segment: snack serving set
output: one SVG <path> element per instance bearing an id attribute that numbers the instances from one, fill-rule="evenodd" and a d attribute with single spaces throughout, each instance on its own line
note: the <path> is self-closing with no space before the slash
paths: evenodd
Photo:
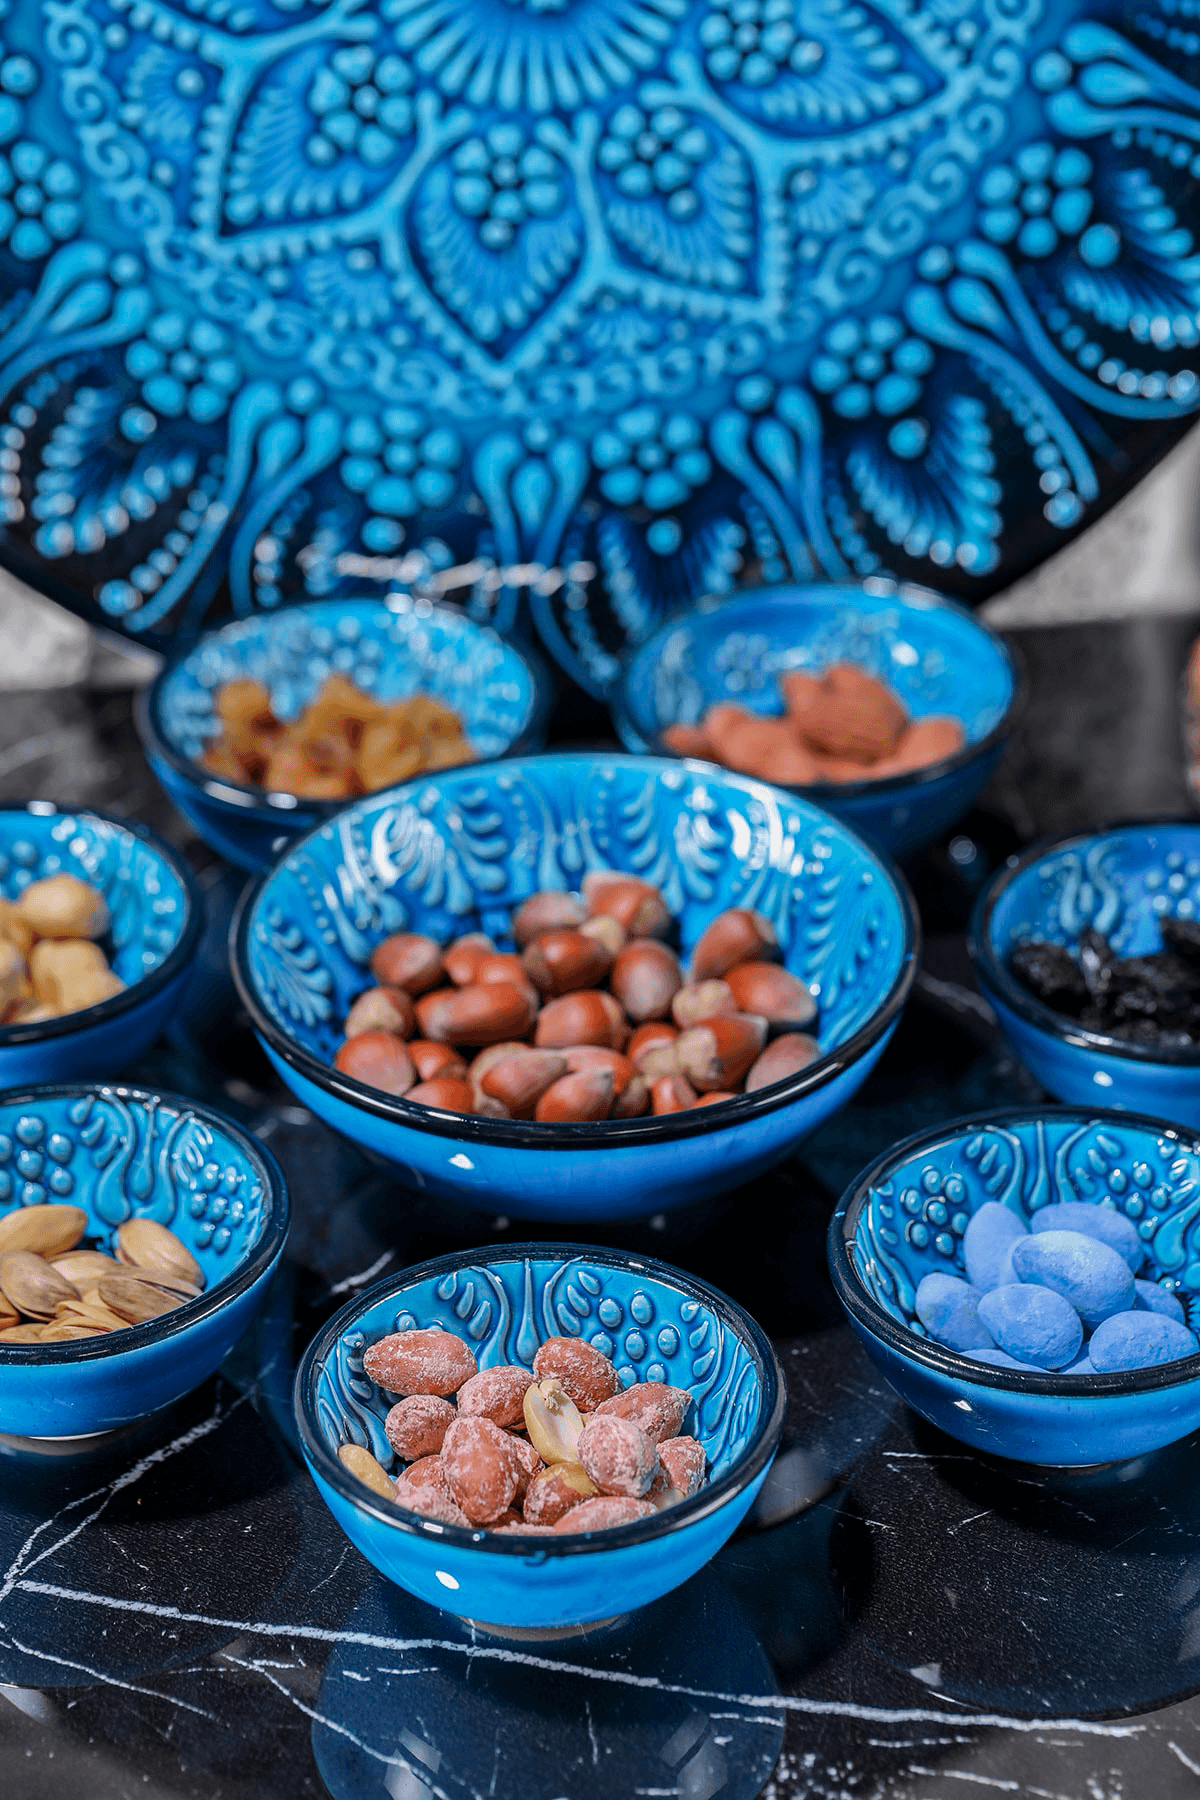
<path id="1" fill-rule="evenodd" d="M 769 588 L 671 620 L 628 655 L 612 711 L 627 752 L 540 753 L 551 694 L 540 660 L 460 612 L 412 599 L 325 601 L 226 624 L 170 662 L 142 700 L 139 723 L 152 767 L 179 810 L 220 854 L 253 873 L 229 935 L 235 985 L 268 1059 L 302 1105 L 400 1176 L 443 1201 L 581 1230 L 716 1196 L 772 1167 L 853 1096 L 883 1054 L 917 975 L 921 928 L 908 887 L 889 859 L 936 839 L 968 808 L 997 762 L 1020 699 L 1021 677 L 1005 645 L 953 602 L 877 579 L 864 586 Z M 1148 823 L 1035 849 L 1000 873 L 980 898 L 969 944 L 983 989 L 1014 1044 L 1050 1094 L 1071 1104 L 955 1122 L 898 1145 L 853 1183 L 829 1225 L 834 1291 L 868 1354 L 905 1401 L 948 1433 L 1005 1458 L 1071 1467 L 1140 1455 L 1200 1428 L 1200 1264 L 1187 1237 L 1200 1162 L 1200 876 L 1200 827 Z M 785 1378 L 762 1328 L 720 1291 L 650 1258 L 575 1242 L 535 1242 L 460 1253 L 386 1278 L 340 1309 L 304 1352 L 294 1386 L 295 1427 L 312 1480 L 345 1533 L 379 1571 L 424 1601 L 499 1631 L 571 1629 L 640 1607 L 689 1579 L 737 1529 L 763 1486 L 784 1430 Z M 0 821 L 0 1429 L 40 1439 L 104 1433 L 170 1404 L 214 1371 L 263 1305 L 288 1232 L 288 1189 L 269 1151 L 211 1108 L 113 1080 L 151 1043 L 180 999 L 203 927 L 197 884 L 177 855 L 138 828 L 36 802 Z"/>

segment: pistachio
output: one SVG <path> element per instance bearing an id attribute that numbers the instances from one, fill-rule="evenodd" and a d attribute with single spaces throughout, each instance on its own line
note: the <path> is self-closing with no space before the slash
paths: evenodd
<path id="1" fill-rule="evenodd" d="M 0 1331 L 8 1329 L 19 1324 L 20 1316 L 18 1312 L 4 1296 L 0 1293 Z"/>
<path id="2" fill-rule="evenodd" d="M 397 1496 L 394 1484 L 380 1463 L 365 1448 L 348 1442 L 338 1449 L 338 1461 L 354 1476 L 381 1497 L 394 1500 Z"/>
<path id="3" fill-rule="evenodd" d="M 137 1324 L 151 1320 L 173 1310 L 183 1302 L 148 1282 L 128 1275 L 117 1275 L 100 1283 L 95 1291 L 101 1301 L 127 1323 Z M 3 1269 L 0 1265 L 0 1279 L 3 1275 Z"/>
<path id="4" fill-rule="evenodd" d="M 96 1329 L 80 1324 L 70 1324 L 54 1322 L 28 1323 L 0 1330 L 0 1343 L 19 1344 L 37 1344 L 72 1341 L 101 1334 Z"/>
<path id="5" fill-rule="evenodd" d="M 115 1249 L 117 1258 L 142 1279 L 164 1286 L 183 1289 L 189 1296 L 205 1286 L 205 1276 L 199 1264 L 179 1238 L 164 1226 L 148 1218 L 128 1220 L 117 1229 Z"/>
<path id="6" fill-rule="evenodd" d="M 114 1259 L 97 1251 L 83 1249 L 67 1251 L 61 1254 L 43 1253 L 56 1271 L 82 1293 L 103 1279 L 122 1272 L 121 1267 Z"/>
<path id="7" fill-rule="evenodd" d="M 524 1397 L 523 1412 L 529 1439 L 545 1463 L 579 1463 L 578 1445 L 584 1422 L 575 1404 L 571 1401 L 558 1378 L 551 1377 L 529 1387 Z"/>
<path id="8" fill-rule="evenodd" d="M 83 1208 L 58 1204 L 42 1204 L 34 1206 L 17 1208 L 0 1219 L 0 1256 L 17 1251 L 28 1251 L 52 1260 L 72 1251 L 84 1236 L 89 1218 Z"/>
<path id="9" fill-rule="evenodd" d="M 108 1307 L 99 1298 L 97 1288 L 92 1288 L 79 1299 L 60 1303 L 55 1313 L 55 1321 L 68 1324 L 84 1324 L 103 1332 L 125 1329 L 127 1321 Z"/>
<path id="10" fill-rule="evenodd" d="M 17 1250 L 6 1254 L 0 1261 L 0 1289 L 11 1304 L 22 1314 L 35 1319 L 50 1319 L 61 1301 L 78 1299 L 77 1289 L 39 1256 L 28 1250 Z"/>

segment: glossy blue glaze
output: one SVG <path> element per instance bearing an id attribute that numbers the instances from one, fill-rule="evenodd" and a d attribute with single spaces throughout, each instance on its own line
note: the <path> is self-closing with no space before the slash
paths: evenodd
<path id="1" fill-rule="evenodd" d="M 36 1087 L 0 1096 L 0 1218 L 19 1207 L 58 1202 L 84 1208 L 90 1220 L 83 1246 L 112 1253 L 114 1229 L 130 1218 L 149 1218 L 170 1228 L 197 1258 L 206 1276 L 205 1293 L 158 1320 L 106 1336 L 53 1345 L 0 1345 L 0 1432 L 27 1436 L 68 1437 L 105 1431 L 155 1412 L 193 1389 L 214 1371 L 258 1313 L 283 1248 L 290 1213 L 286 1185 L 272 1156 L 224 1115 L 176 1096 L 111 1085 Z"/>
<path id="2" fill-rule="evenodd" d="M 489 1625 L 550 1628 L 585 1623 L 632 1611 L 685 1582 L 727 1541 L 762 1486 L 779 1441 L 785 1409 L 784 1377 L 765 1335 L 746 1312 L 718 1291 L 666 1265 L 616 1250 L 546 1244 L 459 1253 L 390 1278 L 343 1308 L 307 1349 L 295 1379 L 295 1409 L 303 1454 L 323 1496 L 350 1539 L 383 1574 L 430 1604 Z M 661 1380 L 690 1390 L 694 1406 L 684 1428 L 705 1446 L 710 1475 L 699 1495 L 650 1519 L 610 1532 L 524 1540 L 435 1524 L 376 1497 L 337 1463 L 337 1450 L 345 1442 L 364 1446 L 393 1474 L 401 1467 L 382 1429 L 391 1400 L 363 1374 L 362 1352 L 391 1331 L 438 1325 L 467 1339 L 481 1367 L 531 1363 L 539 1344 L 554 1335 L 581 1337 L 613 1360 L 623 1384 Z"/>
<path id="3" fill-rule="evenodd" d="M 65 871 L 89 883 L 103 893 L 111 913 L 111 935 L 101 940 L 114 970 L 127 984 L 126 991 L 83 1011 L 37 1024 L 0 1026 L 0 1087 L 116 1075 L 149 1047 L 170 1018 L 185 985 L 203 926 L 203 899 L 186 862 L 147 829 L 94 813 L 60 814 L 49 803 L 35 802 L 29 808 L 0 812 L 0 898 L 14 901 L 31 881 Z"/>
<path id="4" fill-rule="evenodd" d="M 1113 1205 L 1137 1226 L 1147 1257 L 1142 1273 L 1176 1295 L 1193 1327 L 1200 1316 L 1200 1233 L 1195 1196 L 1200 1177 L 1200 1143 L 1168 1123 L 1141 1115 L 1047 1108 L 989 1114 L 939 1127 L 895 1146 L 851 1185 L 831 1221 L 827 1248 L 836 1292 L 868 1354 L 905 1400 L 951 1436 L 1001 1456 L 1047 1465 L 1082 1466 L 1137 1456 L 1172 1442 L 1200 1427 L 1200 1355 L 1154 1368 L 1078 1377 L 984 1366 L 929 1339 L 914 1312 L 915 1287 L 932 1269 L 963 1275 L 962 1237 L 971 1216 L 986 1201 L 999 1201 L 1027 1222 L 1043 1207 L 1061 1200 Z"/>
<path id="5" fill-rule="evenodd" d="M 877 781 L 815 784 L 800 791 L 894 855 L 904 855 L 948 831 L 981 791 L 1001 755 L 1020 685 L 1015 665 L 1004 642 L 961 608 L 927 591 L 876 580 L 866 585 L 777 587 L 751 592 L 719 606 L 709 601 L 660 629 L 627 658 L 614 695 L 613 714 L 620 738 L 630 750 L 663 752 L 662 732 L 672 724 L 697 725 L 711 705 L 730 702 L 769 717 L 783 714 L 780 677 L 798 671 L 820 676 L 835 662 L 853 662 L 887 683 L 914 719 L 947 714 L 961 720 L 966 741 L 963 751 L 924 771 Z"/>
<path id="6" fill-rule="evenodd" d="M 919 927 L 904 883 L 846 827 L 801 799 L 744 778 L 677 761 L 595 754 L 547 756 L 448 772 L 355 803 L 294 847 L 244 900 L 231 940 L 236 981 L 265 1049 L 291 1089 L 322 1118 L 398 1167 L 413 1185 L 526 1217 L 583 1221 L 658 1212 L 728 1189 L 773 1163 L 855 1092 L 881 1053 L 914 978 Z M 698 1113 L 559 1127 L 462 1117 L 385 1096 L 332 1069 L 345 1012 L 367 984 L 370 951 L 389 932 L 424 931 L 441 941 L 480 928 L 508 948 L 510 911 L 539 888 L 577 888 L 588 869 L 626 870 L 660 885 L 678 923 L 685 955 L 714 915 L 731 906 L 757 907 L 776 924 L 789 968 L 811 986 L 821 1006 L 821 1057 L 795 1078 Z"/>
<path id="7" fill-rule="evenodd" d="M 1186 919 L 1200 917 L 1200 823 L 1180 821 L 1126 825 L 1038 845 L 997 873 L 979 898 L 968 941 L 979 982 L 1018 1054 L 1049 1093 L 1064 1101 L 1147 1112 L 1200 1128 L 1200 1050 L 1166 1050 L 1091 1031 L 1045 1006 L 1007 971 L 1007 957 L 1019 943 L 1042 940 L 1073 946 L 1089 924 L 1109 938 L 1119 956 L 1139 956 L 1162 948 L 1158 920 L 1167 914 Z"/>
<path id="8" fill-rule="evenodd" d="M 468 738 L 483 761 L 539 746 L 550 696 L 540 661 L 459 612 L 397 593 L 386 601 L 361 599 L 322 602 L 240 621 L 208 635 L 162 672 L 139 703 L 138 720 L 151 765 L 176 806 L 218 852 L 244 869 L 264 869 L 287 840 L 332 817 L 344 801 L 309 801 L 210 776 L 196 761 L 221 732 L 214 699 L 221 684 L 251 678 L 269 689 L 276 717 L 290 722 L 310 704 L 329 674 L 343 674 L 383 703 L 405 700 L 418 691 L 436 696 L 459 715 Z"/>

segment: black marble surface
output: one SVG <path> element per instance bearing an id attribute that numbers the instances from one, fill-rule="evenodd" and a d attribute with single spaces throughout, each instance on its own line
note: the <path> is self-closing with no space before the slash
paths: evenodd
<path id="1" fill-rule="evenodd" d="M 143 818 L 187 848 L 208 890 L 210 931 L 185 1017 L 133 1076 L 215 1099 L 273 1147 L 292 1182 L 295 1213 L 288 1260 L 263 1320 L 214 1381 L 166 1415 L 86 1447 L 0 1438 L 0 1797 L 14 1800 L 288 1800 L 330 1794 L 340 1800 L 754 1800 L 964 1800 L 996 1793 L 1047 1800 L 1183 1800 L 1200 1792 L 1200 1596 L 1200 1442 L 1194 1439 L 1136 1463 L 1062 1476 L 978 1457 L 915 1419 L 876 1378 L 843 1324 L 824 1272 L 823 1234 L 834 1198 L 863 1163 L 896 1138 L 968 1109 L 1032 1096 L 970 982 L 961 931 L 978 885 L 1018 842 L 1108 818 L 1186 813 L 1178 709 L 1179 672 L 1200 618 L 1019 633 L 1032 693 L 1007 761 L 975 814 L 911 869 L 929 940 L 916 996 L 884 1060 L 857 1100 L 775 1175 L 715 1205 L 610 1233 L 715 1280 L 753 1310 L 774 1337 L 788 1372 L 791 1410 L 783 1450 L 747 1529 L 691 1584 L 626 1623 L 546 1644 L 480 1638 L 380 1580 L 338 1532 L 291 1443 L 290 1374 L 312 1330 L 353 1292 L 389 1269 L 450 1247 L 536 1233 L 516 1220 L 450 1214 L 405 1191 L 318 1125 L 281 1090 L 233 1007 L 222 937 L 239 885 L 168 811 L 139 756 L 127 696 L 76 691 L 4 696 L 0 711 L 0 801 L 37 796 Z M 556 735 L 586 742 L 606 735 L 602 713 L 566 708 Z"/>

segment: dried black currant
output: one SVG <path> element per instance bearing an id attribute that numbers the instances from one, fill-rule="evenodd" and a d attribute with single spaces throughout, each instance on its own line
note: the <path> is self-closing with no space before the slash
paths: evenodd
<path id="1" fill-rule="evenodd" d="M 1082 934 L 1079 947 L 1079 966 L 1088 990 L 1093 997 L 1099 999 L 1106 995 L 1112 983 L 1117 965 L 1117 960 L 1111 946 L 1101 933 L 1089 925 Z"/>
<path id="2" fill-rule="evenodd" d="M 1059 945 L 1044 942 L 1021 944 L 1010 954 L 1009 965 L 1014 976 L 1038 998 L 1058 1011 L 1076 1015 L 1088 1001 L 1089 991 L 1079 966 L 1067 950 Z"/>
<path id="3" fill-rule="evenodd" d="M 1200 922 L 1167 916 L 1161 920 L 1161 933 L 1164 948 L 1200 968 Z"/>

